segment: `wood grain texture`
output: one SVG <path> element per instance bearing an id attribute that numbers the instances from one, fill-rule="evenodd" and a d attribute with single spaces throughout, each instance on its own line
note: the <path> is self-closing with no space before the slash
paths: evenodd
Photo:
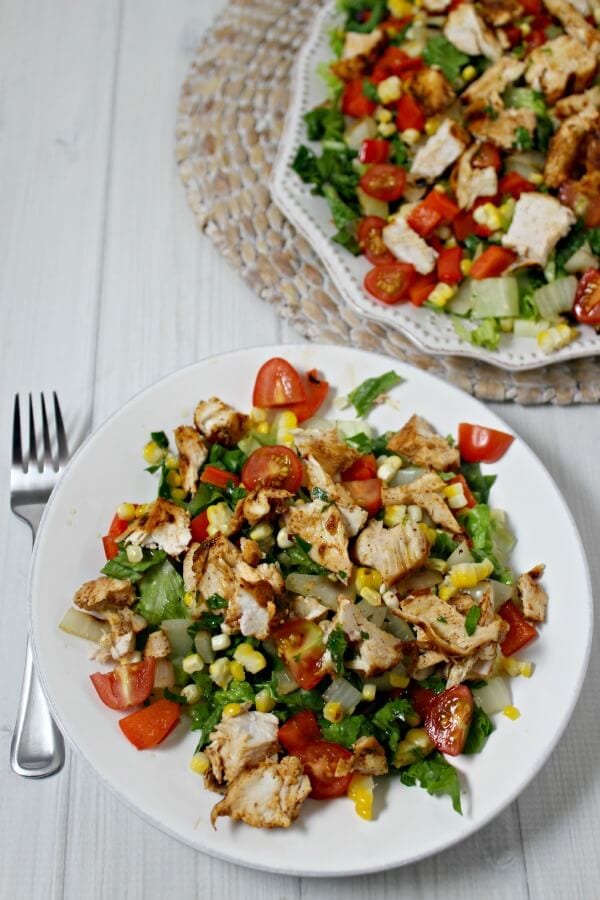
<path id="1" fill-rule="evenodd" d="M 96 425 L 139 389 L 172 370 L 206 355 L 253 344 L 297 341 L 297 336 L 248 290 L 196 231 L 177 178 L 172 147 L 177 91 L 200 34 L 224 3 L 205 0 L 89 0 L 85 3 L 0 0 L 0 371 L 5 401 L 0 407 L 0 433 L 9 435 L 12 391 L 57 387 L 65 401 L 71 434 L 80 435 L 89 411 Z M 2 622 L 0 652 L 6 675 L 0 682 L 0 897 L 23 900 L 113 900 L 163 897 L 262 900 L 390 900 L 398 898 L 510 898 L 514 900 L 597 897 L 600 869 L 597 835 L 600 824 L 599 728 L 595 685 L 600 678 L 597 641 L 583 695 L 565 736 L 543 771 L 517 802 L 463 845 L 404 869 L 348 881 L 270 876 L 210 859 L 161 834 L 112 796 L 83 760 L 70 753 L 63 773 L 44 782 L 26 782 L 9 772 L 8 753 L 25 644 L 24 600 L 30 556 L 29 534 L 8 513 L 7 439 L 0 454 L 0 562 Z M 594 584 L 600 583 L 597 537 L 600 532 L 600 483 L 596 477 L 600 421 L 596 409 L 525 409 L 496 407 L 539 454 L 567 496 L 590 556 Z"/>

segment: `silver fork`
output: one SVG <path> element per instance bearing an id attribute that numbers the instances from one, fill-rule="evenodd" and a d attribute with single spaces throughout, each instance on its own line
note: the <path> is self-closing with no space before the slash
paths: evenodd
<path id="1" fill-rule="evenodd" d="M 44 507 L 69 457 L 64 425 L 57 394 L 53 392 L 53 405 L 58 454 L 53 457 L 49 423 L 44 397 L 41 393 L 42 435 L 42 454 L 38 455 L 32 397 L 29 393 L 28 413 L 29 427 L 29 447 L 26 457 L 23 452 L 19 395 L 15 396 L 13 423 L 10 503 L 13 512 L 31 526 L 34 543 Z M 34 667 L 31 648 L 28 640 L 19 708 L 11 744 L 10 765 L 19 776 L 41 778 L 54 774 L 62 768 L 65 757 L 64 741 L 54 721 Z"/>

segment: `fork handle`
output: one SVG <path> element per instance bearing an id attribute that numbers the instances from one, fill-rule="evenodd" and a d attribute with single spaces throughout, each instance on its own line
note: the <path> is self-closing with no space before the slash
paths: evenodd
<path id="1" fill-rule="evenodd" d="M 10 760 L 12 769 L 16 774 L 30 778 L 43 778 L 54 774 L 62 768 L 65 758 L 64 740 L 53 719 L 34 666 L 30 643 L 28 639 L 19 708 L 11 745 Z"/>

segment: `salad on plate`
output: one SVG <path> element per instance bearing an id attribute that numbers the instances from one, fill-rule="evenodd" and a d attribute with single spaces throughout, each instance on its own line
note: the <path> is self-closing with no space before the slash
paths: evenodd
<path id="1" fill-rule="evenodd" d="M 384 304 L 408 303 L 451 315 L 457 335 L 475 345 L 496 350 L 504 333 L 534 338 L 544 352 L 556 351 L 577 339 L 579 324 L 600 327 L 600 108 L 598 7 L 586 0 L 489 0 L 337 0 L 343 23 L 329 33 L 334 60 L 320 72 L 328 84 L 328 98 L 304 116 L 309 144 L 299 146 L 292 165 L 297 175 L 328 203 L 336 230 L 331 238 L 354 255 L 364 254 L 371 266 L 363 284 L 369 295 Z"/>
<path id="2" fill-rule="evenodd" d="M 521 713 L 512 705 L 509 678 L 532 675 L 533 664 L 514 655 L 536 638 L 548 606 L 541 563 L 517 577 L 509 565 L 514 541 L 506 513 L 489 505 L 494 476 L 480 469 L 511 451 L 512 435 L 471 423 L 459 422 L 456 437 L 439 435 L 416 411 L 395 430 L 376 435 L 365 417 L 402 380 L 393 370 L 360 383 L 343 401 L 353 416 L 328 420 L 317 415 L 333 391 L 315 369 L 301 374 L 283 358 L 273 357 L 258 370 L 249 415 L 214 397 L 198 402 L 191 424 L 152 433 L 143 451 L 148 471 L 158 478 L 158 498 L 145 504 L 121 498 L 103 543 L 106 560 L 100 576 L 81 585 L 60 624 L 64 632 L 93 641 L 92 658 L 104 668 L 89 675 L 100 702 L 126 714 L 117 720 L 124 737 L 139 750 L 155 748 L 184 717 L 198 740 L 190 768 L 203 777 L 206 788 L 221 795 L 210 817 L 228 816 L 256 827 L 289 827 L 306 800 L 350 796 L 360 817 L 373 818 L 374 779 L 386 775 L 450 798 L 455 811 L 461 812 L 461 781 L 451 758 L 484 751 L 498 712 L 514 720 Z"/>

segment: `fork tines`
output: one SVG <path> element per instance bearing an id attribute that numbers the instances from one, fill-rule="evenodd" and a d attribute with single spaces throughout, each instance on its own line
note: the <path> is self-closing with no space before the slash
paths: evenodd
<path id="1" fill-rule="evenodd" d="M 50 467 L 56 472 L 66 465 L 68 458 L 68 449 L 63 418 L 57 394 L 53 391 L 54 432 L 56 436 L 57 454 L 53 455 L 50 424 L 44 394 L 40 393 L 41 421 L 41 437 L 43 452 L 40 458 L 38 454 L 38 445 L 32 393 L 28 394 L 28 411 L 29 443 L 27 457 L 23 456 L 23 440 L 22 436 L 20 402 L 19 394 L 15 394 L 13 420 L 12 451 L 12 463 L 14 467 L 19 467 L 26 473 L 31 465 L 36 466 L 40 472 Z"/>

